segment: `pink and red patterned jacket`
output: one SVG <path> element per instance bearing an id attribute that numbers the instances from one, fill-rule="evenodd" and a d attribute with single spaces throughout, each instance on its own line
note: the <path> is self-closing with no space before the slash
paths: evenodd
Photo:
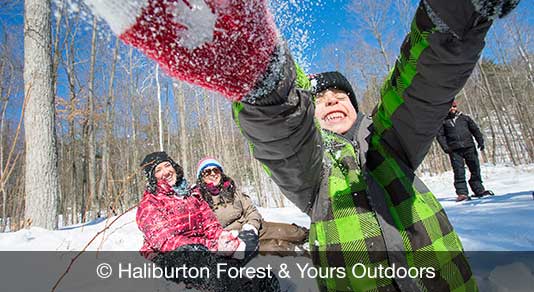
<path id="1" fill-rule="evenodd" d="M 138 227 L 144 234 L 144 243 L 140 251 L 143 256 L 148 259 L 152 259 L 158 252 L 165 252 L 172 251 L 181 246 L 191 244 L 202 244 L 212 251 L 216 251 L 218 239 L 223 229 L 208 204 L 193 193 L 185 196 L 178 196 L 166 181 L 158 182 L 156 194 L 153 194 L 145 190 L 137 211 L 136 220 Z"/>

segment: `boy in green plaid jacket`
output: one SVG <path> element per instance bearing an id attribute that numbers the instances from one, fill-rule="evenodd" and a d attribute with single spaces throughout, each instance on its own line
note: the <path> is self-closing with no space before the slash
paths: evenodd
<path id="1" fill-rule="evenodd" d="M 414 174 L 426 154 L 456 94 L 461 90 L 471 73 L 483 49 L 485 36 L 495 18 L 504 16 L 516 6 L 519 1 L 451 0 L 423 0 L 419 5 L 408 35 L 402 45 L 399 58 L 381 90 L 381 99 L 371 119 L 358 112 L 356 97 L 348 81 L 338 72 L 330 72 L 307 77 L 292 61 L 290 54 L 285 50 L 283 74 L 272 92 L 254 101 L 234 104 L 234 118 L 253 147 L 254 156 L 268 168 L 268 172 L 289 200 L 311 216 L 310 245 L 314 264 L 319 268 L 338 268 L 344 271 L 333 276 L 318 279 L 322 291 L 478 291 L 477 286 L 457 235 L 437 199 Z M 412 272 L 408 274 L 378 275 L 376 271 L 386 268 Z"/>

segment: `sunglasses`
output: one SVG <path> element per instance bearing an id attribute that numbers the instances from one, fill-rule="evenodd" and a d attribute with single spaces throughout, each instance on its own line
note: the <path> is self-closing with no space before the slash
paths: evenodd
<path id="1" fill-rule="evenodd" d="M 208 168 L 210 169 L 206 169 L 201 173 L 202 177 L 207 177 L 213 174 L 213 175 L 217 175 L 221 173 L 221 170 L 218 168 Z"/>

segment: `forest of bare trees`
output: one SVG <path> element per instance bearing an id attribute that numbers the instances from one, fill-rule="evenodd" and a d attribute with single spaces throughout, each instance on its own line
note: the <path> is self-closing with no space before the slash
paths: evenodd
<path id="1" fill-rule="evenodd" d="M 19 7 L 24 1 L 1 1 L 0 60 L 0 231 L 13 231 L 28 225 L 54 228 L 56 219 L 43 224 L 31 219 L 27 209 L 32 202 L 57 219 L 59 226 L 85 222 L 99 216 L 119 214 L 136 204 L 143 191 L 145 182 L 138 165 L 146 153 L 163 149 L 183 165 L 188 180 L 193 184 L 196 164 L 202 157 L 212 156 L 223 162 L 225 169 L 259 206 L 284 206 L 288 203 L 269 179 L 259 163 L 251 157 L 249 148 L 231 117 L 231 104 L 220 96 L 171 79 L 150 61 L 112 36 L 99 21 L 71 1 L 55 0 L 50 10 L 43 8 L 39 13 L 49 13 L 49 20 L 41 16 L 51 29 L 48 51 L 50 66 L 45 63 L 46 57 L 26 57 L 23 49 L 26 37 L 31 37 L 25 25 L 15 20 L 24 17 Z M 534 22 L 519 11 L 495 27 L 490 33 L 486 50 L 472 77 L 457 98 L 461 109 L 473 117 L 483 130 L 487 141 L 483 161 L 491 163 L 520 165 L 534 162 L 534 135 L 532 127 L 534 104 L 533 38 Z M 379 97 L 380 85 L 392 66 L 416 4 L 410 0 L 353 1 L 348 8 L 358 30 L 344 32 L 345 38 L 321 51 L 328 61 L 311 67 L 342 71 L 349 76 L 360 99 L 362 111 L 370 114 Z M 48 83 L 53 96 L 49 103 L 56 108 L 47 114 L 54 118 L 55 126 L 47 136 L 55 136 L 55 148 L 46 151 L 56 158 L 57 173 L 32 169 L 31 165 L 42 161 L 29 155 L 35 140 L 43 134 L 44 122 L 33 124 L 26 120 L 36 115 L 37 98 L 44 100 L 46 96 L 34 97 L 31 92 L 38 89 L 38 80 L 30 75 L 31 64 L 50 67 Z M 449 169 L 448 159 L 435 144 L 420 170 L 425 173 L 438 173 Z M 55 207 L 45 207 L 41 192 L 48 192 L 55 197 Z M 37 178 L 29 179 L 30 173 L 37 174 Z"/>
<path id="2" fill-rule="evenodd" d="M 534 162 L 534 136 L 532 124 L 534 116 L 534 66 L 532 62 L 534 41 L 534 22 L 528 11 L 518 9 L 514 13 L 505 19 L 496 23 L 488 35 L 486 48 L 469 81 L 456 98 L 459 103 L 459 109 L 474 118 L 484 132 L 487 147 L 482 156 L 483 162 L 517 165 L 526 164 Z M 360 107 L 363 112 L 371 114 L 379 99 L 381 84 L 395 60 L 402 40 L 399 36 L 403 36 L 408 30 L 417 1 L 407 0 L 353 0 L 347 8 L 352 14 L 352 20 L 358 29 L 345 32 L 346 38 L 323 49 L 324 53 L 330 61 L 324 68 L 334 68 L 349 75 L 358 95 L 362 97 Z M 448 156 L 443 153 L 436 141 L 418 172 L 436 174 L 451 169 Z"/>

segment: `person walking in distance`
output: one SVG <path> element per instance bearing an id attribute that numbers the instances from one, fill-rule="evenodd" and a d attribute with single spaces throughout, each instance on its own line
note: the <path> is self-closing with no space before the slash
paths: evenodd
<path id="1" fill-rule="evenodd" d="M 469 180 L 469 184 L 474 194 L 473 197 L 481 197 L 487 195 L 494 195 L 492 191 L 485 189 L 482 183 L 478 155 L 473 138 L 477 141 L 477 146 L 480 151 L 484 151 L 484 138 L 478 126 L 471 117 L 457 110 L 458 103 L 454 101 L 445 120 L 442 125 L 438 134 L 437 139 L 443 151 L 449 155 L 454 174 L 454 184 L 456 191 L 457 197 L 456 201 L 458 202 L 470 199 L 465 176 L 465 163 L 468 166 L 471 176 Z"/>

